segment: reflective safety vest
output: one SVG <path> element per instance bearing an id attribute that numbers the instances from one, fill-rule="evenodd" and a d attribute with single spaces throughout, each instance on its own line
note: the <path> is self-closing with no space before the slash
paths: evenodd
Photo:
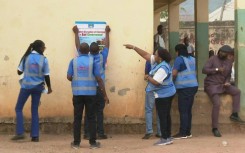
<path id="1" fill-rule="evenodd" d="M 199 85 L 198 84 L 196 76 L 195 62 L 195 58 L 191 57 L 193 56 L 186 57 L 180 56 L 182 57 L 184 62 L 186 66 L 186 69 L 180 72 L 178 72 L 175 82 L 175 87 L 178 89 L 191 87 L 195 87 Z"/>
<path id="2" fill-rule="evenodd" d="M 21 82 L 21 87 L 24 88 L 29 89 L 33 88 L 37 85 L 38 85 L 44 82 L 44 76 L 43 72 L 44 64 L 45 57 L 43 55 L 31 53 L 30 55 L 26 57 L 24 65 L 24 76 Z"/>
<path id="3" fill-rule="evenodd" d="M 152 69 L 149 73 L 150 76 L 154 76 L 157 71 L 159 68 L 163 68 L 167 74 L 167 76 L 160 85 L 156 86 L 149 82 L 146 88 L 146 92 L 153 91 L 155 96 L 155 98 L 164 98 L 172 96 L 176 93 L 176 90 L 174 84 L 172 80 L 172 71 L 170 65 L 164 61 L 154 67 Z"/>
<path id="4" fill-rule="evenodd" d="M 103 78 L 104 84 L 105 82 L 105 67 L 103 65 L 103 59 L 104 61 L 103 56 L 101 53 L 96 54 L 98 55 L 94 55 L 94 58 L 95 62 L 99 62 L 100 66 L 100 73 L 102 80 Z"/>
<path id="5" fill-rule="evenodd" d="M 89 56 L 80 56 L 73 59 L 73 71 L 74 73 L 72 81 L 72 89 L 73 95 L 96 95 L 96 85 L 97 83 L 93 74 L 93 67 L 94 59 L 92 56 L 88 55 Z"/>

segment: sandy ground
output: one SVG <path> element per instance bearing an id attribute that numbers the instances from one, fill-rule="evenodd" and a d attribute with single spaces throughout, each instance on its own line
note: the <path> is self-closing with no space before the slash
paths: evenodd
<path id="1" fill-rule="evenodd" d="M 98 149 L 89 149 L 89 145 L 87 140 L 82 140 L 80 149 L 74 149 L 69 146 L 72 140 L 72 135 L 52 135 L 42 134 L 40 138 L 40 142 L 36 143 L 30 141 L 30 137 L 18 142 L 13 142 L 9 139 L 13 136 L 11 135 L 0 135 L 0 153 L 245 153 L 245 134 L 236 134 L 224 135 L 220 138 L 216 138 L 211 135 L 201 136 L 194 136 L 189 139 L 175 140 L 173 144 L 165 146 L 152 146 L 159 138 L 152 138 L 148 140 L 143 140 L 140 138 L 144 135 L 115 135 L 109 136 L 110 138 L 106 140 L 100 140 L 102 146 Z M 223 146 L 223 141 L 227 141 L 227 146 Z"/>

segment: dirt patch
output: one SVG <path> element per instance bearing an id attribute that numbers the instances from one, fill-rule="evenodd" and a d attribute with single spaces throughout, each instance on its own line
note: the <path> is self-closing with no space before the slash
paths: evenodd
<path id="1" fill-rule="evenodd" d="M 210 134 L 205 136 L 202 135 L 198 136 L 194 136 L 189 139 L 175 140 L 173 144 L 165 146 L 152 146 L 158 139 L 156 138 L 152 138 L 148 140 L 143 140 L 140 138 L 144 135 L 109 135 L 109 139 L 105 140 L 100 140 L 102 147 L 98 149 L 93 150 L 89 149 L 89 145 L 87 140 L 82 140 L 81 144 L 81 148 L 77 150 L 71 148 L 70 144 L 72 140 L 72 135 L 53 135 L 41 134 L 40 142 L 36 143 L 30 141 L 30 138 L 26 138 L 25 140 L 18 142 L 14 142 L 10 141 L 11 135 L 0 135 L 0 153 L 116 153 L 164 153 L 162 152 L 171 153 L 245 153 L 245 143 L 244 134 L 237 134 L 223 135 L 223 137 L 219 138 L 214 137 Z M 226 141 L 227 144 L 223 142 Z M 223 143 L 226 145 L 224 147 Z"/>

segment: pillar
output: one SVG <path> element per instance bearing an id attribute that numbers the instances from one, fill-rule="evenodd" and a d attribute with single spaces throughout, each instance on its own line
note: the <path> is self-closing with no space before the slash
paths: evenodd
<path id="1" fill-rule="evenodd" d="M 168 16 L 169 26 L 168 24 L 169 31 L 169 51 L 173 59 L 174 58 L 176 57 L 175 52 L 175 47 L 179 42 L 179 4 L 174 3 L 170 3 L 172 4 L 169 4 L 169 9 L 168 7 L 169 13 L 168 11 L 169 17 Z"/>
<path id="2" fill-rule="evenodd" d="M 196 59 L 197 73 L 199 85 L 199 88 L 203 88 L 204 79 L 206 75 L 202 74 L 202 69 L 205 63 L 208 58 L 209 42 L 209 24 L 208 26 L 209 21 L 208 2 L 208 0 L 195 0 L 195 53 Z"/>
<path id="3" fill-rule="evenodd" d="M 235 52 L 236 60 L 235 65 L 236 83 L 241 91 L 241 112 L 244 117 L 245 115 L 245 81 L 244 79 L 245 73 L 244 69 L 245 65 L 245 60 L 244 62 L 245 56 L 245 1 L 243 0 L 235 0 L 235 29 L 236 33 L 235 40 Z"/>

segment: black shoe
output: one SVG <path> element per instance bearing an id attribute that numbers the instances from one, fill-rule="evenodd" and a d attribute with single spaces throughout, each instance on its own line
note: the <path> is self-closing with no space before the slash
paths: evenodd
<path id="1" fill-rule="evenodd" d="M 83 139 L 88 140 L 90 139 L 90 136 L 89 135 L 85 135 L 84 134 Z"/>
<path id="2" fill-rule="evenodd" d="M 107 139 L 108 138 L 107 135 L 103 134 L 104 135 L 98 135 L 97 139 L 99 140 L 102 139 Z"/>
<path id="3" fill-rule="evenodd" d="M 101 144 L 100 146 L 100 142 L 95 142 L 95 143 L 90 145 L 90 149 L 95 149 L 100 148 Z"/>
<path id="4" fill-rule="evenodd" d="M 25 139 L 25 135 L 23 134 L 19 134 L 21 135 L 16 135 L 11 138 L 11 140 L 15 140 L 13 141 Z"/>
<path id="5" fill-rule="evenodd" d="M 79 149 L 80 148 L 80 144 L 76 144 L 73 142 L 71 142 L 71 147 L 75 149 Z"/>
<path id="6" fill-rule="evenodd" d="M 212 129 L 213 135 L 216 137 L 221 137 L 222 136 L 218 129 L 217 128 L 213 128 L 215 129 Z"/>
<path id="7" fill-rule="evenodd" d="M 32 137 L 31 141 L 34 142 L 39 142 L 39 137 Z"/>
<path id="8" fill-rule="evenodd" d="M 231 121 L 236 122 L 241 124 L 245 124 L 245 120 L 244 122 L 239 116 L 231 115 L 230 118 Z"/>
<path id="9" fill-rule="evenodd" d="M 145 134 L 145 136 L 141 139 L 148 139 L 154 135 L 152 133 L 149 133 Z"/>
<path id="10" fill-rule="evenodd" d="M 160 134 L 156 134 L 155 137 L 160 138 L 161 138 L 161 135 Z"/>
<path id="11" fill-rule="evenodd" d="M 188 136 L 178 133 L 172 136 L 172 138 L 176 140 L 181 139 L 186 139 L 187 137 Z"/>

